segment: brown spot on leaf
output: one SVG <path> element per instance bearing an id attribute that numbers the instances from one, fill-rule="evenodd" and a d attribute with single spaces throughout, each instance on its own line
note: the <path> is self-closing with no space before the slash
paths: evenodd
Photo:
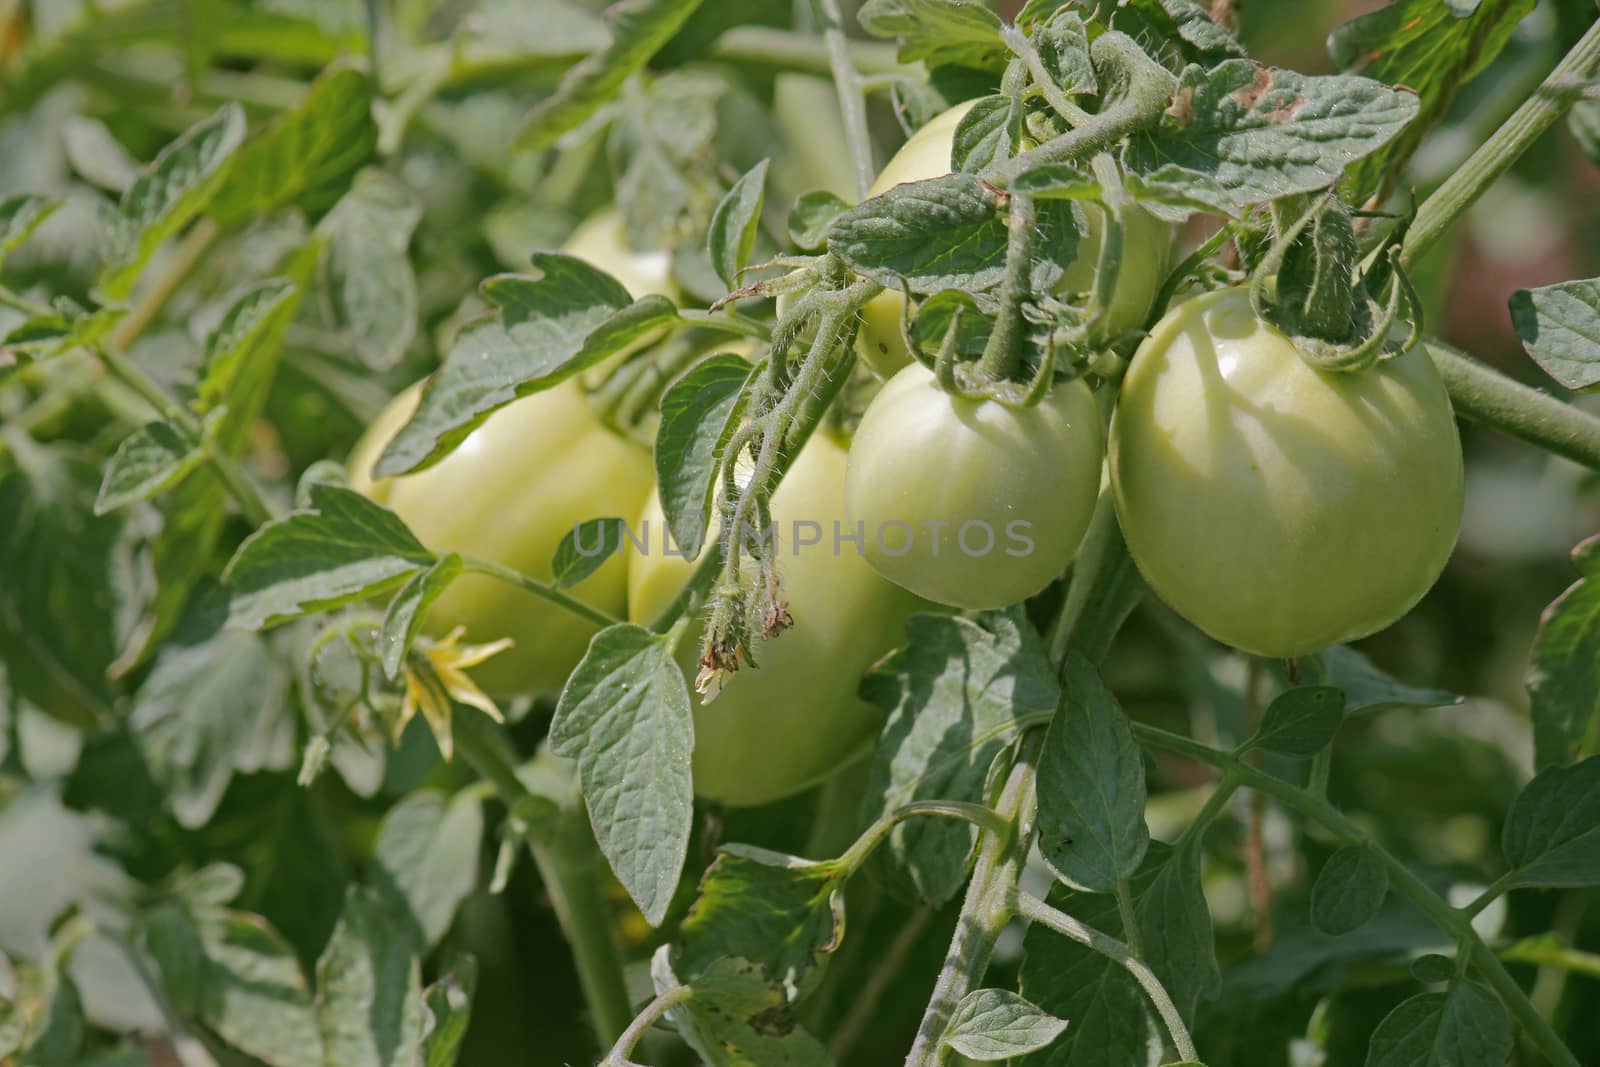
<path id="1" fill-rule="evenodd" d="M 1247 109 L 1252 107 L 1272 88 L 1274 81 L 1271 69 L 1256 63 L 1254 76 L 1250 85 L 1244 87 L 1230 94 L 1230 98 Z"/>
<path id="2" fill-rule="evenodd" d="M 1307 103 L 1305 97 L 1296 97 L 1295 99 L 1285 104 L 1266 112 L 1267 119 L 1274 123 L 1287 123 L 1294 120 Z"/>
<path id="3" fill-rule="evenodd" d="M 1195 116 L 1193 101 L 1193 88 L 1189 86 L 1184 86 L 1174 95 L 1166 113 L 1175 119 L 1179 125 L 1185 127 L 1191 123 Z"/>

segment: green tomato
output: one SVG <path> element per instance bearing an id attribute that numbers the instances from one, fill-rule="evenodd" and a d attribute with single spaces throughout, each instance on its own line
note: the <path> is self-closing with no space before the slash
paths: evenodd
<path id="1" fill-rule="evenodd" d="M 850 448 L 844 510 L 850 523 L 864 526 L 866 557 L 879 574 L 914 593 L 940 603 L 975 609 L 999 608 L 1033 596 L 1061 574 L 1075 554 L 1092 515 L 1102 477 L 1103 426 L 1093 394 L 1081 380 L 1058 384 L 1036 407 L 1014 408 L 993 400 L 972 400 L 946 393 L 925 366 L 912 363 L 890 380 L 868 406 Z"/>
<path id="2" fill-rule="evenodd" d="M 1168 312 L 1135 354 L 1123 384 L 1111 434 L 1110 466 L 1118 513 L 1132 555 L 1152 589 L 1178 612 L 1223 643 L 1263 656 L 1290 657 L 1374 633 L 1406 613 L 1434 583 L 1453 549 L 1462 517 L 1464 460 L 1446 388 L 1421 347 L 1362 372 L 1324 373 L 1310 367 L 1290 339 L 1255 315 L 1245 289 L 1227 289 L 1189 300 Z"/>
<path id="3" fill-rule="evenodd" d="M 653 480 L 650 456 L 601 427 L 574 382 L 516 400 L 495 413 L 444 460 L 421 472 L 373 482 L 370 465 L 417 406 L 421 383 L 402 393 L 376 421 L 354 451 L 349 464 L 351 484 L 391 508 L 431 550 L 480 557 L 548 582 L 553 552 L 577 523 L 593 518 L 634 516 L 649 492 Z M 583 654 L 597 628 L 562 608 L 497 579 L 471 574 L 458 577 L 435 602 L 426 619 L 426 631 L 436 636 L 464 626 L 468 642 L 483 643 L 509 636 L 515 645 L 473 669 L 473 677 L 487 691 L 498 696 L 556 692 Z M 626 563 L 619 554 L 570 591 L 573 597 L 620 617 L 626 601 Z"/>
<path id="4" fill-rule="evenodd" d="M 1141 328 L 1166 274 L 1172 238 L 1169 226 L 1134 205 L 1124 213 L 1123 259 L 1112 298 L 1109 325 L 1111 334 Z M 949 173 L 955 131 L 974 102 L 968 101 L 949 109 L 917 130 L 883 169 L 869 191 L 869 197 L 881 195 L 898 184 L 925 180 Z M 888 379 L 913 360 L 902 338 L 901 322 L 906 300 L 902 293 L 887 288 L 862 307 L 862 323 L 857 336 L 857 355 L 882 378 Z M 1056 287 L 1060 293 L 1084 291 L 1092 287 L 1103 233 L 1103 217 L 1096 207 L 1088 207 L 1088 234 L 1081 238 L 1075 258 Z"/>
<path id="5" fill-rule="evenodd" d="M 623 217 L 615 207 L 608 207 L 595 212 L 578 225 L 563 246 L 562 252 L 581 258 L 611 274 L 636 299 L 652 294 L 660 294 L 676 301 L 679 293 L 671 272 L 671 254 L 666 251 L 637 251 L 628 244 Z"/>
<path id="6" fill-rule="evenodd" d="M 850 541 L 834 542 L 835 532 L 850 534 L 843 522 L 842 491 L 846 461 L 844 449 L 820 433 L 809 441 L 780 485 L 772 504 L 783 587 L 794 625 L 759 648 L 759 667 L 744 667 L 727 680 L 718 696 L 707 704 L 696 700 L 693 769 L 696 793 L 732 805 L 759 805 L 793 794 L 827 778 L 864 753 L 882 725 L 883 711 L 856 695 L 860 678 L 876 660 L 903 642 L 905 618 L 926 606 L 874 573 Z M 643 555 L 629 545 L 629 617 L 647 625 L 681 592 L 696 564 L 664 551 L 667 528 L 658 499 L 653 494 L 633 532 L 649 539 Z M 696 677 L 704 627 L 692 624 L 679 647 L 679 663 L 690 680 Z"/>

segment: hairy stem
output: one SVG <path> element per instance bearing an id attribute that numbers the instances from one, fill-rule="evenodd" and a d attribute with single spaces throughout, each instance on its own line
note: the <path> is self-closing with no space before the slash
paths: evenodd
<path id="1" fill-rule="evenodd" d="M 1473 155 L 1447 178 L 1421 206 L 1405 237 L 1401 257 L 1404 265 L 1414 264 L 1500 175 L 1506 171 L 1566 111 L 1577 97 L 1576 86 L 1593 77 L 1600 64 L 1600 21 L 1595 22 L 1536 90 Z"/>
<path id="2" fill-rule="evenodd" d="M 1008 833 L 986 833 L 981 837 L 978 855 L 949 950 L 918 1029 L 917 1037 L 905 1061 L 906 1067 L 937 1067 L 946 1061 L 947 1050 L 942 1040 L 954 1011 L 964 997 L 981 983 L 999 936 L 1014 914 L 1016 885 L 1033 840 L 1036 787 L 1035 762 L 1043 733 L 1036 731 L 1023 738 L 1018 758 L 1009 773 L 997 810 L 1009 822 Z"/>
<path id="3" fill-rule="evenodd" d="M 1578 1060 L 1534 1007 L 1524 992 L 1478 935 L 1467 918 L 1417 877 L 1406 865 L 1363 833 L 1358 826 L 1325 800 L 1246 763 L 1236 755 L 1150 725 L 1136 722 L 1132 725 L 1137 738 L 1146 745 L 1174 752 L 1235 774 L 1243 785 L 1271 796 L 1286 807 L 1323 826 L 1344 844 L 1362 844 L 1373 851 L 1387 869 L 1391 884 L 1420 907 L 1447 934 L 1452 937 L 1494 989 L 1546 1058 L 1560 1067 L 1578 1067 Z"/>
<path id="4" fill-rule="evenodd" d="M 1072 127 L 1082 126 L 1092 121 L 1092 117 L 1080 107 L 1065 93 L 1046 69 L 1039 53 L 1025 34 L 1012 24 L 1005 24 L 1001 31 L 1002 39 L 1010 50 L 1025 63 L 1035 85 L 1043 95 L 1047 103 Z"/>
<path id="5" fill-rule="evenodd" d="M 1041 924 L 1119 963 L 1131 974 L 1148 996 L 1168 1031 L 1178 1055 L 1186 1062 L 1199 1062 L 1198 1052 L 1175 1004 L 1156 975 L 1140 960 L 1130 946 L 1083 923 L 1028 893 L 1013 890 L 1012 899 L 1017 913 L 1030 920 Z"/>
<path id="6" fill-rule="evenodd" d="M 1494 427 L 1524 441 L 1595 470 L 1600 470 L 1600 418 L 1568 403 L 1513 380 L 1459 350 L 1431 338 L 1423 344 L 1445 382 L 1457 414 Z"/>
<path id="7" fill-rule="evenodd" d="M 999 382 L 1013 380 L 1020 376 L 1023 366 L 1025 331 L 1023 303 L 1030 296 L 1033 253 L 1037 231 L 1037 212 L 1032 198 L 1025 195 L 1012 195 L 1009 206 L 1007 259 L 1000 297 L 1001 305 L 995 327 L 987 342 L 980 365 L 980 372 L 991 381 Z"/>
<path id="8" fill-rule="evenodd" d="M 875 173 L 870 134 L 868 130 L 863 87 L 844 32 L 838 0 L 812 0 L 827 49 L 830 71 L 835 83 L 856 179 L 858 197 L 865 199 Z"/>

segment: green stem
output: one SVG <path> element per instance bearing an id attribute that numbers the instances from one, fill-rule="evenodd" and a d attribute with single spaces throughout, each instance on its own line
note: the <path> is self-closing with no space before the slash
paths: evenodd
<path id="1" fill-rule="evenodd" d="M 865 199 L 875 174 L 871 139 L 867 124 L 864 89 L 844 31 L 838 0 L 812 0 L 820 24 L 829 62 L 829 69 L 835 83 L 850 153 L 855 173 L 858 197 Z"/>
<path id="2" fill-rule="evenodd" d="M 632 1051 L 648 1030 L 673 1007 L 689 999 L 692 995 L 691 987 L 679 985 L 671 988 L 660 994 L 644 1007 L 620 1035 L 599 1067 L 637 1067 L 630 1058 Z"/>
<path id="3" fill-rule="evenodd" d="M 518 587 L 527 592 L 556 604 L 602 628 L 618 624 L 623 620 L 581 601 L 565 593 L 550 583 L 543 582 L 508 567 L 478 557 L 463 557 L 464 571 L 490 576 Z"/>
<path id="4" fill-rule="evenodd" d="M 824 75 L 832 73 L 832 51 L 824 41 L 815 35 L 757 26 L 740 26 L 726 31 L 709 47 L 710 58 L 762 67 L 765 71 L 788 70 Z M 897 47 L 891 42 L 847 41 L 848 58 L 855 70 L 870 74 L 902 72 L 906 69 L 897 59 Z"/>
<path id="5" fill-rule="evenodd" d="M 685 322 L 693 326 L 719 330 L 723 332 L 752 338 L 765 342 L 771 340 L 771 328 L 764 323 L 729 309 L 714 312 L 698 309 L 679 309 L 678 315 Z"/>
<path id="6" fill-rule="evenodd" d="M 1551 968 L 1600 980 L 1600 955 L 1572 948 L 1544 938 L 1534 938 L 1497 950 L 1497 957 L 1505 962 L 1521 963 Z"/>
<path id="7" fill-rule="evenodd" d="M 836 861 L 852 875 L 897 825 L 913 817 L 926 816 L 954 818 L 968 823 L 993 836 L 1009 836 L 1013 824 L 1012 819 L 1003 813 L 982 805 L 958 801 L 926 800 L 912 802 L 896 809 L 881 817 L 860 836 Z"/>
<path id="8" fill-rule="evenodd" d="M 550 800 L 531 793 L 517 775 L 511 742 L 492 721 L 481 715 L 455 716 L 452 738 L 457 752 L 483 778 L 489 782 L 515 818 L 529 828 L 527 842 L 571 951 L 600 1048 L 608 1047 L 627 1028 L 632 1014 L 625 980 L 599 873 L 600 856 L 581 805 L 574 811 L 561 810 Z"/>
<path id="9" fill-rule="evenodd" d="M 1241 783 L 1239 777 L 1231 772 L 1225 772 L 1209 796 L 1200 810 L 1185 829 L 1173 847 L 1173 852 L 1180 852 L 1195 842 L 1222 811 L 1228 802 L 1237 791 Z"/>
<path id="10" fill-rule="evenodd" d="M 936 1067 L 945 1062 L 948 1050 L 942 1040 L 954 1011 L 964 997 L 983 980 L 997 940 L 1015 912 L 1017 882 L 1033 840 L 1036 785 L 1035 763 L 1043 734 L 1036 731 L 1023 739 L 1019 757 L 1009 773 L 997 810 L 1007 822 L 1006 833 L 984 833 L 949 950 L 905 1062 L 906 1067 Z"/>
<path id="11" fill-rule="evenodd" d="M 1525 993 L 1473 929 L 1468 918 L 1421 881 L 1406 865 L 1363 833 L 1359 827 L 1328 802 L 1248 764 L 1236 755 L 1150 725 L 1136 722 L 1132 725 L 1136 736 L 1143 744 L 1170 751 L 1236 774 L 1243 785 L 1273 797 L 1289 809 L 1322 825 L 1344 844 L 1361 844 L 1372 850 L 1386 868 L 1392 885 L 1415 903 L 1466 952 L 1542 1052 L 1551 1062 L 1564 1067 L 1578 1067 L 1577 1059 L 1534 1007 Z"/>
<path id="12" fill-rule="evenodd" d="M 1457 414 L 1494 427 L 1524 441 L 1593 469 L 1600 470 L 1600 418 L 1553 396 L 1521 384 L 1445 343 L 1430 339 L 1423 344 L 1445 382 Z"/>
<path id="13" fill-rule="evenodd" d="M 1009 206 L 1007 259 L 1000 297 L 1001 303 L 996 325 L 987 342 L 979 367 L 980 373 L 990 382 L 1014 381 L 1022 373 L 1026 327 L 1023 316 L 1023 303 L 1032 293 L 1031 276 L 1037 221 L 1035 204 L 1029 195 L 1013 195 Z"/>
<path id="14" fill-rule="evenodd" d="M 1026 35 L 1012 24 L 1005 24 L 1001 31 L 1002 39 L 1009 49 L 1025 63 L 1035 85 L 1043 95 L 1047 103 L 1072 127 L 1082 126 L 1092 121 L 1092 116 L 1072 101 L 1046 69 L 1038 52 Z"/>
<path id="15" fill-rule="evenodd" d="M 220 227 L 211 218 L 203 218 L 193 226 L 175 248 L 164 268 L 142 292 L 128 313 L 112 330 L 107 338 L 110 347 L 125 353 L 149 325 L 174 293 L 189 276 L 221 233 Z"/>
<path id="16" fill-rule="evenodd" d="M 1489 886 L 1476 898 L 1460 909 L 1463 915 L 1470 919 L 1475 917 L 1502 895 L 1515 885 L 1513 872 L 1507 872 Z"/>
<path id="17" fill-rule="evenodd" d="M 1096 70 L 1111 83 L 1121 82 L 1123 91 L 1089 123 L 1001 163 L 983 176 L 994 184 L 1004 187 L 1025 171 L 1045 164 L 1075 161 L 1110 147 L 1137 130 L 1156 123 L 1168 105 L 1176 84 L 1174 76 L 1148 57 L 1130 37 L 1117 31 L 1109 31 L 1096 38 L 1090 49 Z"/>
<path id="18" fill-rule="evenodd" d="M 1186 1062 L 1199 1062 L 1198 1052 L 1175 1004 L 1159 979 L 1137 956 L 1129 946 L 1083 923 L 1028 893 L 1013 890 L 1012 899 L 1016 911 L 1025 918 L 1043 925 L 1121 964 L 1136 980 L 1154 1005 L 1169 1033 L 1179 1056 Z"/>
<path id="19" fill-rule="evenodd" d="M 1407 230 L 1402 251 L 1402 263 L 1413 265 L 1500 175 L 1506 171 L 1570 107 L 1575 95 L 1572 87 L 1593 77 L 1600 64 L 1600 21 L 1595 22 L 1532 95 L 1512 115 L 1462 166 L 1455 170 L 1421 206 L 1415 220 Z"/>
<path id="20" fill-rule="evenodd" d="M 1129 882 L 1125 877 L 1118 880 L 1113 888 L 1119 916 L 1127 942 L 1127 950 L 1134 957 L 1141 960 L 1145 957 L 1143 940 Z"/>

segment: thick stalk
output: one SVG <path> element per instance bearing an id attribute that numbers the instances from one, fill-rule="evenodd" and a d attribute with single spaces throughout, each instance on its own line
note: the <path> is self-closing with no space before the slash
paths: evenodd
<path id="1" fill-rule="evenodd" d="M 997 940 L 1014 913 L 1016 883 L 1033 840 L 1036 787 L 1035 761 L 1043 734 L 1036 731 L 1023 739 L 1019 757 L 1008 776 L 997 810 L 1010 823 L 1007 834 L 985 832 L 950 947 L 923 1017 L 913 1046 L 905 1061 L 906 1067 L 936 1067 L 946 1062 L 947 1052 L 942 1040 L 952 1015 L 963 998 L 983 980 Z"/>
<path id="2" fill-rule="evenodd" d="M 1511 379 L 1474 358 L 1442 342 L 1430 339 L 1424 346 L 1444 380 L 1457 414 L 1496 428 L 1522 440 L 1596 470 L 1600 470 L 1600 417 Z"/>
<path id="3" fill-rule="evenodd" d="M 1402 250 L 1402 263 L 1413 265 L 1500 175 L 1506 171 L 1538 138 L 1568 110 L 1583 82 L 1590 80 L 1600 66 L 1600 21 L 1596 21 L 1537 89 L 1497 131 L 1423 203 L 1406 234 Z"/>
<path id="4" fill-rule="evenodd" d="M 1473 929 L 1468 918 L 1421 881 L 1406 865 L 1371 839 L 1331 804 L 1285 781 L 1249 765 L 1237 756 L 1145 723 L 1133 723 L 1134 734 L 1143 744 L 1171 751 L 1211 765 L 1236 776 L 1243 785 L 1269 795 L 1293 811 L 1322 825 L 1344 844 L 1363 844 L 1385 865 L 1392 886 L 1416 903 L 1470 958 L 1546 1058 L 1560 1067 L 1578 1067 L 1578 1060 L 1533 1006 L 1526 994 Z"/>
<path id="5" fill-rule="evenodd" d="M 1037 212 L 1032 198 L 1025 195 L 1013 195 L 1009 206 L 1007 259 L 1000 297 L 1001 305 L 995 327 L 987 342 L 980 365 L 980 371 L 989 381 L 1000 382 L 1017 379 L 1021 374 L 1024 354 L 1025 326 L 1022 304 L 1032 294 L 1031 273 L 1037 224 Z"/>
<path id="6" fill-rule="evenodd" d="M 830 71 L 835 83 L 856 180 L 858 198 L 865 199 L 875 173 L 870 134 L 868 130 L 863 87 L 844 32 L 838 0 L 812 0 L 827 50 Z"/>

